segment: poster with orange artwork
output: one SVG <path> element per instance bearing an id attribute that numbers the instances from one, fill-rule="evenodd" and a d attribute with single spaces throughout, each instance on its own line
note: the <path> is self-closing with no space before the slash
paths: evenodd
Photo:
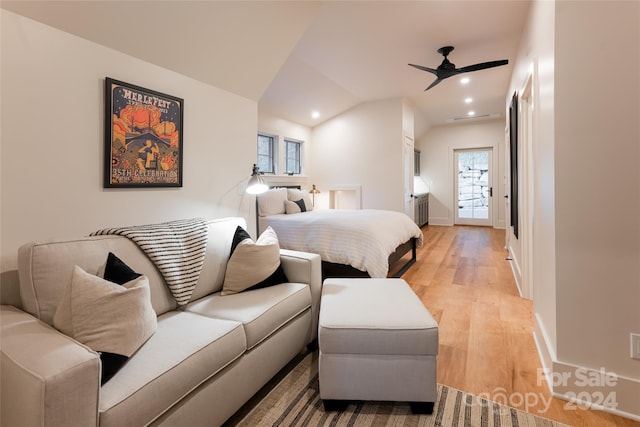
<path id="1" fill-rule="evenodd" d="M 184 103 L 182 99 L 106 77 L 105 144 L 104 187 L 182 187 L 183 163 L 183 113 Z"/>

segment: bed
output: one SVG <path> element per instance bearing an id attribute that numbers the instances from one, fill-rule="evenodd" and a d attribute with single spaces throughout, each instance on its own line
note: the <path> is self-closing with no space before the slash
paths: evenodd
<path id="1" fill-rule="evenodd" d="M 269 225 L 277 234 L 281 248 L 315 253 L 321 256 L 323 263 L 323 278 L 332 277 L 400 277 L 416 260 L 416 249 L 423 244 L 422 230 L 408 216 L 400 212 L 373 209 L 341 210 L 314 210 L 309 195 L 305 191 L 289 188 L 270 189 L 258 198 L 259 227 L 262 232 Z"/>

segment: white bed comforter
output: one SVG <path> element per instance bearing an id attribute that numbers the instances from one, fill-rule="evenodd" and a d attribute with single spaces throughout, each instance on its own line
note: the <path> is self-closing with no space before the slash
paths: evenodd
<path id="1" fill-rule="evenodd" d="M 421 230 L 406 214 L 394 211 L 366 209 L 362 210 L 317 210 L 294 214 L 284 214 L 260 217 L 261 231 L 270 225 L 277 234 L 281 248 L 309 252 L 319 254 L 324 261 L 348 265 L 367 273 L 374 278 L 382 278 L 387 276 L 389 268 L 388 257 L 400 245 L 413 237 L 417 238 L 418 248 L 423 242 L 423 235 Z"/>

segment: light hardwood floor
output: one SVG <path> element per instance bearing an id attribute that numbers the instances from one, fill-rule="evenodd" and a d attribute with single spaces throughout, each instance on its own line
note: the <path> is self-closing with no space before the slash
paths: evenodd
<path id="1" fill-rule="evenodd" d="M 563 400 L 551 397 L 547 387 L 539 373 L 541 367 L 533 337 L 533 307 L 531 301 L 520 298 L 504 247 L 504 231 L 486 227 L 453 226 L 424 226 L 424 244 L 418 251 L 418 261 L 402 276 L 420 297 L 439 324 L 440 350 L 438 358 L 438 382 L 460 390 L 483 395 L 493 400 L 505 402 L 511 406 L 574 426 L 640 426 L 640 423 L 600 411 L 581 409 Z"/>

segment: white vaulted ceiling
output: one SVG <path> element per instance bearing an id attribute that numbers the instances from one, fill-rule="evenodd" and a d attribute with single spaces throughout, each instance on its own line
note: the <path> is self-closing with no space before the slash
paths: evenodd
<path id="1" fill-rule="evenodd" d="M 450 119 L 464 117 L 471 108 L 479 115 L 503 114 L 512 66 L 529 9 L 528 1 L 208 1 L 25 1 L 2 1 L 3 8 L 258 102 L 259 110 L 311 127 L 362 102 L 399 97 L 407 98 L 416 108 L 416 114 L 430 124 L 443 123 Z M 436 76 L 406 65 L 412 63 L 435 68 L 443 61 L 436 49 L 447 45 L 456 47 L 448 59 L 459 67 L 494 60 L 509 59 L 510 65 L 466 74 L 472 81 L 466 86 L 460 85 L 459 78 L 453 77 L 424 93 Z M 320 111 L 320 117 L 314 120 L 310 115 L 313 110 Z M 472 105 L 463 103 L 465 97 L 473 97 Z"/>

